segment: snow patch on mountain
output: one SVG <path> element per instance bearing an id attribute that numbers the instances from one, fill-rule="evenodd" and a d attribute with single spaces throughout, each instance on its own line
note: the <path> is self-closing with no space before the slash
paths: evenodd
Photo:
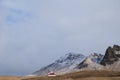
<path id="1" fill-rule="evenodd" d="M 81 54 L 69 53 L 59 59 L 57 60 L 53 63 L 45 67 L 44 67 L 37 71 L 32 74 L 35 75 L 47 75 L 48 71 L 50 71 L 50 70 L 58 74 L 64 74 L 62 73 L 72 72 L 70 71 L 74 70 L 75 67 L 87 58 L 83 55 Z"/>

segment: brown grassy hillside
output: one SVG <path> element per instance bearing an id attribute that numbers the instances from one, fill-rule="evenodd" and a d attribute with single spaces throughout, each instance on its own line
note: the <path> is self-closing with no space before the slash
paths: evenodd
<path id="1" fill-rule="evenodd" d="M 46 76 L 42 77 L 35 77 L 23 79 L 21 80 L 120 80 L 120 72 L 116 72 L 104 71 L 81 71 L 79 72 L 71 73 L 63 75 L 61 75 L 54 77 L 50 77 Z"/>
<path id="2" fill-rule="evenodd" d="M 0 76 L 0 80 L 21 80 L 21 77 L 11 76 Z"/>

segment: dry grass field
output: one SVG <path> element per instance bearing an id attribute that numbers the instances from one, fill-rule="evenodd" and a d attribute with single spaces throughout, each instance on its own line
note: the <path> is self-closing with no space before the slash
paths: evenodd
<path id="1" fill-rule="evenodd" d="M 21 80 L 21 77 L 11 76 L 0 76 L 0 80 Z"/>
<path id="2" fill-rule="evenodd" d="M 54 77 L 50 77 L 46 76 L 42 77 L 35 77 L 23 79 L 21 80 L 120 80 L 120 72 L 116 72 L 104 71 L 83 71 L 79 72 L 71 73 L 67 74 Z"/>
<path id="3" fill-rule="evenodd" d="M 1 75 L 0 80 L 120 80 L 120 72 L 116 72 L 104 71 L 79 71 L 81 72 L 76 72 L 63 75 L 61 75 L 54 77 L 50 77 L 46 76 L 40 77 L 39 76 L 35 77 L 23 77 L 9 76 L 2 76 Z"/>

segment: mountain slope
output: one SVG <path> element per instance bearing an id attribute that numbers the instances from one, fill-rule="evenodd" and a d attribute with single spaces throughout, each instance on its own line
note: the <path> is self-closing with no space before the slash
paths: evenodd
<path id="1" fill-rule="evenodd" d="M 84 60 L 85 60 L 86 57 L 84 55 L 80 54 L 68 53 L 70 54 L 66 54 L 63 58 L 62 56 L 61 58 L 57 60 L 53 63 L 45 67 L 44 67 L 37 71 L 32 74 L 35 75 L 47 75 L 48 71 L 52 71 L 56 73 L 57 74 L 61 74 L 65 73 L 70 72 L 79 64 Z"/>

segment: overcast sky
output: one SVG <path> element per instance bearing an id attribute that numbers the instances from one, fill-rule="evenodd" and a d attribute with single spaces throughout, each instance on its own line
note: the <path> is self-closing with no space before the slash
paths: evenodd
<path id="1" fill-rule="evenodd" d="M 84 54 L 85 55 L 96 52 L 96 53 L 100 53 L 104 54 L 107 47 L 116 44 L 120 45 L 120 0 L 0 0 L 0 75 L 26 75 L 31 73 L 50 63 L 69 52 L 80 53 Z"/>

